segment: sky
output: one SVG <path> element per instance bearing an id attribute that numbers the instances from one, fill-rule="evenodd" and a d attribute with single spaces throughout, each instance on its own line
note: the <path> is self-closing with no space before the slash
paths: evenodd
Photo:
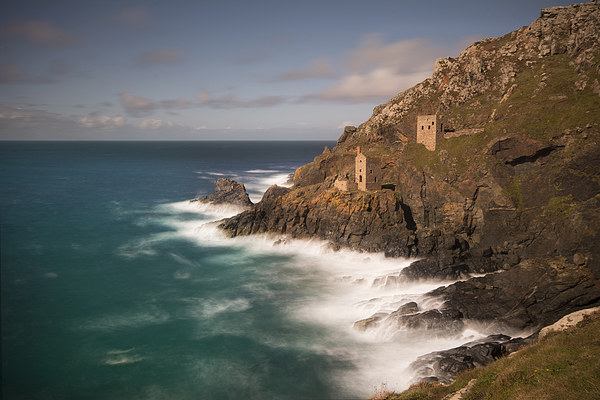
<path id="1" fill-rule="evenodd" d="M 562 0 L 358 0 L 287 1 L 283 0 L 1 0 L 0 5 L 0 140 L 337 140 L 346 125 L 358 125 L 368 119 L 374 107 L 432 75 L 435 58 L 457 56 L 468 45 L 483 38 L 501 36 L 535 20 L 543 7 L 572 4 Z"/>

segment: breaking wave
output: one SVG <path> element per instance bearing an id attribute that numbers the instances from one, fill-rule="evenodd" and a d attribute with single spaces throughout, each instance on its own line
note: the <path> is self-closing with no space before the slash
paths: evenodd
<path id="1" fill-rule="evenodd" d="M 297 300 L 280 303 L 289 319 L 301 324 L 307 324 L 325 329 L 328 333 L 319 340 L 304 344 L 310 351 L 344 360 L 355 366 L 349 371 L 340 372 L 335 378 L 348 392 L 368 396 L 373 387 L 384 384 L 391 390 L 404 390 L 409 384 L 414 373 L 407 366 L 420 355 L 457 346 L 484 336 L 473 329 L 440 334 L 409 331 L 386 317 L 408 302 L 417 302 L 420 312 L 439 308 L 442 300 L 425 296 L 428 292 L 449 282 L 409 282 L 401 279 L 400 272 L 414 260 L 386 258 L 382 253 L 363 253 L 346 249 L 333 251 L 329 243 L 319 240 L 301 240 L 265 235 L 246 237 L 227 238 L 217 227 L 216 221 L 233 215 L 240 210 L 234 207 L 185 202 L 178 202 L 160 206 L 157 210 L 159 215 L 155 221 L 171 229 L 167 234 L 158 234 L 134 244 L 131 248 L 151 252 L 154 246 L 165 240 L 183 239 L 202 247 L 223 247 L 229 250 L 204 261 L 231 267 L 245 264 L 254 257 L 268 256 L 283 257 L 280 262 L 262 265 L 265 282 L 275 280 L 296 291 Z M 252 335 L 252 327 L 233 328 L 222 325 L 217 321 L 221 316 L 251 312 L 253 298 L 235 297 L 230 296 L 217 299 L 189 298 L 184 300 L 188 315 L 201 320 L 214 319 L 221 334 L 232 328 L 239 334 Z M 271 296 L 274 302 L 281 301 L 280 294 L 274 293 L 259 281 L 251 281 L 240 288 L 254 297 Z M 382 321 L 364 330 L 357 329 L 354 323 L 377 315 Z M 193 261 L 171 253 L 171 258 L 180 265 L 187 268 Z M 275 336 L 256 338 L 277 346 L 285 345 Z M 176 279 L 190 279 L 190 272 L 184 269 L 174 273 Z"/>

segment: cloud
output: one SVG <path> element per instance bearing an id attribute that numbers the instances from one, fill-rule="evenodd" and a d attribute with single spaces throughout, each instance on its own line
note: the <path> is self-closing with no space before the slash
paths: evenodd
<path id="1" fill-rule="evenodd" d="M 289 71 L 278 76 L 273 81 L 294 81 L 310 79 L 327 79 L 335 77 L 330 64 L 326 59 L 315 59 L 307 69 L 301 70 L 295 70 Z"/>
<path id="2" fill-rule="evenodd" d="M 183 61 L 181 55 L 179 51 L 174 49 L 162 49 L 160 50 L 144 52 L 136 57 L 136 64 L 143 66 L 147 66 L 160 64 L 165 65 L 175 65 L 180 63 Z"/>
<path id="3" fill-rule="evenodd" d="M 253 50 L 252 52 L 248 52 L 234 59 L 233 61 L 238 64 L 245 65 L 256 64 L 264 62 L 268 60 L 273 56 L 266 51 L 262 50 Z"/>
<path id="4" fill-rule="evenodd" d="M 55 83 L 59 81 L 53 76 L 45 75 L 31 76 L 23 69 L 17 65 L 13 63 L 5 63 L 0 65 L 0 84 L 22 83 L 29 84 L 42 84 Z"/>
<path id="5" fill-rule="evenodd" d="M 25 76 L 24 71 L 14 63 L 5 63 L 0 65 L 0 83 L 10 83 L 17 82 Z"/>
<path id="6" fill-rule="evenodd" d="M 257 108 L 270 107 L 282 104 L 285 102 L 285 98 L 278 96 L 265 96 L 249 99 L 241 99 L 234 95 L 225 95 L 218 97 L 213 97 L 209 92 L 201 92 L 196 94 L 197 106 L 206 106 L 214 108 L 223 109 L 246 108 Z"/>
<path id="7" fill-rule="evenodd" d="M 196 102 L 181 98 L 177 99 L 167 99 L 156 102 L 147 98 L 134 95 L 130 93 L 125 92 L 120 94 L 120 101 L 127 115 L 133 117 L 148 117 L 154 114 L 155 110 L 180 110 L 195 107 L 208 107 L 218 109 L 257 108 L 262 108 L 276 106 L 285 103 L 285 98 L 278 96 L 264 96 L 246 99 L 239 98 L 234 95 L 225 95 L 218 97 L 213 97 L 209 92 L 200 92 L 196 94 Z"/>
<path id="8" fill-rule="evenodd" d="M 125 118 L 122 116 L 111 117 L 107 116 L 103 116 L 95 119 L 87 118 L 89 117 L 84 117 L 79 120 L 80 125 L 87 128 L 115 128 L 124 126 L 125 122 Z"/>
<path id="9" fill-rule="evenodd" d="M 353 103 L 385 101 L 391 97 L 427 78 L 432 73 L 434 61 L 444 53 L 443 49 L 424 39 L 409 39 L 385 44 L 381 34 L 370 34 L 364 36 L 360 42 L 358 47 L 346 53 L 344 64 L 347 72 L 336 82 L 317 93 L 307 96 L 304 100 L 312 100 L 316 99 L 340 102 Z"/>
<path id="10" fill-rule="evenodd" d="M 44 139 L 48 137 L 55 139 L 60 139 L 76 133 L 80 128 L 78 123 L 69 118 L 60 115 L 39 110 L 26 110 L 12 108 L 0 105 L 0 139 L 16 140 L 25 138 L 30 139 Z"/>
<path id="11" fill-rule="evenodd" d="M 66 116 L 37 109 L 27 109 L 13 108 L 0 105 L 0 140 L 41 139 L 85 139 L 100 140 L 105 139 L 114 140 L 126 138 L 135 139 L 143 138 L 148 139 L 163 139 L 165 134 L 176 133 L 181 137 L 194 138 L 195 129 L 174 122 L 151 119 L 144 120 L 136 125 L 130 124 L 124 116 L 104 116 L 93 118 L 86 116 L 82 117 Z"/>
<path id="12" fill-rule="evenodd" d="M 145 129 L 149 129 L 147 128 L 154 129 L 159 129 L 163 127 L 164 123 L 162 120 L 156 119 L 146 119 L 142 121 L 141 121 L 139 125 L 140 128 Z"/>
<path id="13" fill-rule="evenodd" d="M 7 38 L 16 38 L 32 44 L 50 47 L 73 47 L 81 45 L 83 41 L 81 38 L 65 30 L 55 26 L 50 21 L 38 20 L 26 20 L 11 23 L 0 27 L 0 37 Z"/>
<path id="14" fill-rule="evenodd" d="M 57 60 L 48 66 L 47 70 L 50 74 L 57 75 L 64 75 L 70 72 L 71 72 L 71 67 L 66 61 L 62 60 Z"/>
<path id="15" fill-rule="evenodd" d="M 191 130 L 184 125 L 172 122 L 173 121 L 166 121 L 158 119 L 145 119 L 140 122 L 138 126 L 141 129 L 148 129 L 152 130 L 167 129 L 171 130 L 175 129 L 180 130 Z"/>
<path id="16" fill-rule="evenodd" d="M 156 107 L 156 106 L 152 100 L 134 95 L 129 93 L 120 93 L 120 100 L 127 114 L 134 117 L 142 117 L 152 115 Z"/>
<path id="17" fill-rule="evenodd" d="M 151 21 L 150 14 L 146 7 L 139 6 L 125 9 L 120 12 L 112 17 L 113 21 L 130 28 L 143 28 L 149 26 Z"/>
<path id="18" fill-rule="evenodd" d="M 396 71 L 390 68 L 379 68 L 363 74 L 356 73 L 347 75 L 334 85 L 328 87 L 318 93 L 316 97 L 321 100 L 340 101 L 350 103 L 356 103 L 385 101 L 406 89 L 427 78 L 432 72 L 418 72 L 406 74 L 400 74 Z"/>
<path id="19" fill-rule="evenodd" d="M 189 107 L 193 104 L 192 103 L 186 99 L 180 99 L 174 99 L 162 100 L 159 104 L 161 108 L 166 109 L 184 109 Z"/>

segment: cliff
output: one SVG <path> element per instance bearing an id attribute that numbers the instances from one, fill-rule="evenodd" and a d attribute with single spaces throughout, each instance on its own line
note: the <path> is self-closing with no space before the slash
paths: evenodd
<path id="1" fill-rule="evenodd" d="M 500 323 L 518 328 L 541 326 L 577 309 L 600 302 L 600 248 L 600 91 L 600 5 L 594 1 L 582 4 L 544 9 L 534 22 L 500 38 L 485 39 L 468 47 L 456 58 L 437 59 L 432 76 L 374 109 L 372 116 L 357 128 L 347 126 L 336 145 L 296 171 L 292 188 L 271 187 L 255 207 L 223 222 L 220 227 L 233 236 L 269 232 L 297 237 L 316 237 L 330 241 L 335 246 L 346 246 L 366 251 L 383 251 L 389 256 L 407 256 L 423 258 L 403 271 L 403 279 L 452 278 L 467 277 L 473 273 L 504 271 L 491 277 L 477 278 L 458 283 L 434 294 L 446 297 L 452 320 L 496 318 Z M 354 161 L 357 146 L 381 164 L 381 182 L 391 183 L 394 190 L 340 191 L 333 185 L 336 179 L 354 180 Z M 433 152 L 416 143 L 417 115 L 438 114 L 444 118 L 444 139 Z M 473 306 L 480 299 L 503 302 L 492 314 Z M 518 288 L 506 295 L 499 296 L 518 279 Z"/>

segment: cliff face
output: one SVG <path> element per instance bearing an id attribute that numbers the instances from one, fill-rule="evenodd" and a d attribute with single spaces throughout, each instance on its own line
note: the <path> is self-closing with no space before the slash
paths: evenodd
<path id="1" fill-rule="evenodd" d="M 456 58 L 438 59 L 431 77 L 374 109 L 372 117 L 357 128 L 346 127 L 335 148 L 316 157 L 314 162 L 297 169 L 292 189 L 271 188 L 254 208 L 223 222 L 221 227 L 232 235 L 272 232 L 296 237 L 315 236 L 342 245 L 368 251 L 382 251 L 391 256 L 412 256 L 425 258 L 404 271 L 405 278 L 456 277 L 470 273 L 513 269 L 526 259 L 559 259 L 586 271 L 596 279 L 600 278 L 600 141 L 600 6 L 596 1 L 567 7 L 554 7 L 542 10 L 541 16 L 531 24 L 499 38 L 483 40 L 470 46 Z M 354 179 L 354 159 L 356 146 L 382 162 L 382 182 L 394 183 L 395 190 L 341 192 L 333 187 L 335 179 Z M 431 152 L 415 142 L 417 115 L 436 114 L 443 116 L 446 138 Z M 549 318 L 541 317 L 529 323 L 545 322 Z M 599 298 L 592 296 L 586 303 L 596 303 Z"/>

